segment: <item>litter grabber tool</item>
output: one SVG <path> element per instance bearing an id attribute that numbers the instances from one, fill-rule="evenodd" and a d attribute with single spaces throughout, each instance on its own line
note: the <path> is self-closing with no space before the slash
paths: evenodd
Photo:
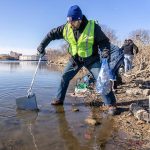
<path id="1" fill-rule="evenodd" d="M 27 92 L 27 95 L 23 97 L 20 97 L 16 99 L 16 104 L 18 109 L 29 110 L 34 110 L 38 111 L 39 110 L 37 104 L 36 97 L 35 93 L 32 93 L 32 89 L 35 78 L 39 67 L 39 65 L 41 61 L 42 57 L 40 56 L 37 67 L 36 68 L 35 72 L 33 76 L 33 77 L 30 87 Z"/>

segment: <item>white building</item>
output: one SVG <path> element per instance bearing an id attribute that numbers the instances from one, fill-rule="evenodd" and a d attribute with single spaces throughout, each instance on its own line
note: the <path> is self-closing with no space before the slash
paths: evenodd
<path id="1" fill-rule="evenodd" d="M 19 56 L 19 60 L 24 61 L 35 61 L 39 60 L 39 56 L 35 55 L 21 55 L 23 56 Z M 41 58 L 43 59 L 42 60 L 46 61 L 47 59 L 47 57 L 45 56 Z"/>

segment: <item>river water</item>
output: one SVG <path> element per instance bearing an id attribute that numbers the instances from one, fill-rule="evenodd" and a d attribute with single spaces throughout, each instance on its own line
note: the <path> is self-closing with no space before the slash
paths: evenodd
<path id="1" fill-rule="evenodd" d="M 101 121 L 101 125 L 95 126 L 90 126 L 85 123 L 85 119 L 92 115 L 94 116 L 98 109 L 85 106 L 82 99 L 76 102 L 76 107 L 80 110 L 77 112 L 73 112 L 72 109 L 74 101 L 74 98 L 68 95 L 67 94 L 64 106 L 60 106 L 56 107 L 50 105 L 50 101 L 55 95 L 60 79 L 61 71 L 57 70 L 54 66 L 48 66 L 45 61 L 41 63 L 34 84 L 33 91 L 36 95 L 38 106 L 40 110 L 39 112 L 23 111 L 16 109 L 16 105 L 15 101 L 17 97 L 25 96 L 31 82 L 33 74 L 37 65 L 37 62 L 15 61 L 1 61 L 0 64 L 0 150 L 88 150 L 105 149 L 107 150 L 112 149 L 116 149 L 114 141 L 112 143 L 113 122 L 112 118 L 103 118 Z M 73 84 L 71 81 L 69 92 L 73 91 Z M 101 114 L 97 113 L 101 119 L 102 118 Z"/>

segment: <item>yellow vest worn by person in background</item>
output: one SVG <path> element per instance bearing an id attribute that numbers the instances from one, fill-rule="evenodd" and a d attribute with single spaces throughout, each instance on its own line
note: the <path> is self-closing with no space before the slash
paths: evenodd
<path id="1" fill-rule="evenodd" d="M 92 20 L 90 20 L 86 26 L 84 30 L 80 36 L 77 42 L 75 39 L 74 34 L 70 24 L 68 22 L 65 26 L 63 31 L 63 35 L 64 39 L 68 42 L 70 47 L 69 46 L 69 50 L 68 50 L 71 55 L 74 56 L 77 54 L 81 57 L 84 58 L 91 56 L 93 51 L 94 36 L 94 32 L 95 22 Z"/>

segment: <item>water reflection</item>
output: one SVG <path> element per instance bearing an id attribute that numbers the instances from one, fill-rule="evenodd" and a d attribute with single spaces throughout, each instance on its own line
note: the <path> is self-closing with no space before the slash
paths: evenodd
<path id="1" fill-rule="evenodd" d="M 16 112 L 16 117 L 20 119 L 22 122 L 23 120 L 24 125 L 25 123 L 27 127 L 27 132 L 30 134 L 34 148 L 37 150 L 38 150 L 38 148 L 36 138 L 33 131 L 34 127 L 34 125 L 36 122 L 36 120 L 38 116 L 38 112 L 34 111 L 30 111 L 16 110 L 17 114 Z"/>
<path id="2" fill-rule="evenodd" d="M 19 61 L 0 61 L 0 70 L 3 71 L 8 71 L 9 68 L 10 72 L 16 70 L 19 66 Z"/>
<path id="3" fill-rule="evenodd" d="M 91 148 L 95 150 L 107 150 L 105 149 L 107 146 L 108 150 L 112 148 L 107 145 L 109 145 L 109 141 L 111 138 L 112 134 L 114 130 L 113 125 L 114 125 L 114 121 L 112 117 L 106 114 L 101 112 L 100 114 L 99 109 L 94 108 L 92 107 L 90 111 L 90 113 L 88 117 L 89 118 L 94 119 L 101 124 L 98 126 L 88 126 L 86 131 L 85 134 L 85 138 L 88 139 L 91 144 Z"/>
<path id="4" fill-rule="evenodd" d="M 34 124 L 36 121 L 38 116 L 38 112 L 36 111 L 30 111 L 20 110 L 16 109 L 16 117 L 24 123 L 27 124 Z"/>
<path id="5" fill-rule="evenodd" d="M 70 120 L 67 120 L 67 115 L 69 115 L 65 112 L 64 107 L 60 106 L 55 108 L 56 110 L 58 120 L 59 130 L 60 134 L 62 139 L 64 139 L 65 150 L 88 150 L 104 150 L 107 143 L 112 134 L 113 128 L 113 122 L 112 117 L 108 117 L 108 116 L 104 118 L 98 113 L 93 109 L 94 111 L 90 113 L 90 117 L 92 117 L 96 119 L 101 119 L 101 125 L 97 126 L 93 126 L 84 124 L 78 124 L 78 122 L 74 125 L 69 123 Z M 106 146 L 109 148 L 111 147 Z"/>
<path id="6" fill-rule="evenodd" d="M 20 70 L 26 71 L 33 70 L 34 70 L 38 63 L 37 61 L 0 61 L 0 70 L 3 71 L 9 70 L 10 72 L 14 71 L 16 72 Z M 46 64 L 45 66 L 46 62 L 44 61 L 42 61 L 40 65 L 39 69 L 47 69 L 48 67 Z"/>
<path id="7" fill-rule="evenodd" d="M 7 71 L 9 70 L 10 72 L 14 72 L 23 71 L 21 70 L 25 71 L 34 70 L 38 63 L 38 61 L 0 61 L 0 71 Z M 59 71 L 60 69 L 60 67 L 55 65 L 48 65 L 46 61 L 43 61 L 40 63 L 39 70 L 48 70 Z"/>
<path id="8" fill-rule="evenodd" d="M 65 107 L 60 107 L 62 106 L 54 108 L 56 109 L 56 110 L 58 121 L 60 136 L 61 134 L 62 139 L 64 139 L 64 144 L 66 148 L 66 149 L 71 150 L 77 150 L 81 149 L 85 148 L 83 149 L 88 149 L 88 146 L 81 146 L 79 140 L 79 138 L 74 135 L 71 129 L 71 128 L 68 123 L 66 119 L 64 108 Z"/>

